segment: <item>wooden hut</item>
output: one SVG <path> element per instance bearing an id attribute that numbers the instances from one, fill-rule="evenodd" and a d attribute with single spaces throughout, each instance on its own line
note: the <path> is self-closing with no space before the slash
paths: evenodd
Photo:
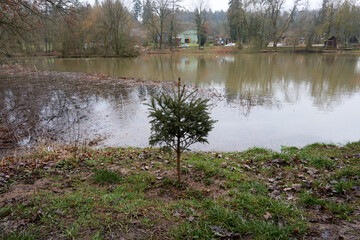
<path id="1" fill-rule="evenodd" d="M 358 44 L 359 42 L 358 38 L 354 35 L 351 37 L 350 36 L 349 43 L 352 44 Z"/>
<path id="2" fill-rule="evenodd" d="M 337 38 L 334 36 L 332 36 L 330 37 L 324 41 L 325 48 L 337 48 Z"/>

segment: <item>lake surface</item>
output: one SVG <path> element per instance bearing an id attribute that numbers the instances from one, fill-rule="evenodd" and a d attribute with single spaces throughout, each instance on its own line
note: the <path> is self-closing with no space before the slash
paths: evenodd
<path id="1" fill-rule="evenodd" d="M 172 81 L 180 77 L 184 82 L 193 84 L 201 88 L 210 89 L 217 97 L 213 101 L 214 105 L 211 110 L 212 117 L 218 121 L 209 136 L 207 145 L 194 145 L 192 149 L 201 150 L 237 151 L 256 146 L 279 150 L 282 145 L 301 146 L 316 142 L 321 142 L 342 144 L 360 140 L 360 57 L 351 55 L 295 54 L 266 54 L 214 55 L 183 55 L 145 56 L 137 58 L 113 59 L 68 59 L 32 58 L 1 60 L 0 63 L 14 63 L 34 67 L 41 70 L 72 72 L 97 73 L 120 77 L 132 77 L 149 80 Z M 6 121 L 16 126 L 22 124 L 23 128 L 18 130 L 17 135 L 21 137 L 21 145 L 28 145 L 42 137 L 51 136 L 52 140 L 69 142 L 78 139 L 105 139 L 100 142 L 101 146 L 147 146 L 150 129 L 147 107 L 143 104 L 149 101 L 149 95 L 154 89 L 146 87 L 127 88 L 113 81 L 90 83 L 50 74 L 49 76 L 34 76 L 27 78 L 0 76 L 0 104 L 4 110 Z"/>

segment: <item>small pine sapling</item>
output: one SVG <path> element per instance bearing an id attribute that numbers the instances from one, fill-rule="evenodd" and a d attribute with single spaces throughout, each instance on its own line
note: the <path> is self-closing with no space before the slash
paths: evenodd
<path id="1" fill-rule="evenodd" d="M 209 99 L 204 99 L 197 96 L 197 90 L 191 91 L 187 90 L 185 85 L 182 85 L 179 77 L 178 82 L 177 90 L 174 89 L 172 93 L 163 93 L 152 96 L 150 105 L 148 104 L 150 113 L 149 115 L 151 127 L 151 135 L 148 143 L 152 146 L 159 145 L 175 152 L 177 157 L 177 165 L 178 183 L 181 183 L 180 161 L 181 153 L 189 148 L 193 143 L 208 143 L 207 137 L 213 126 L 216 121 L 211 119 L 209 111 Z"/>

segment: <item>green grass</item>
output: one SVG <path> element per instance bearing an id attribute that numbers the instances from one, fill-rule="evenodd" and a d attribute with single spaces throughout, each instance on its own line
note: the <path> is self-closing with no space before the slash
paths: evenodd
<path id="1" fill-rule="evenodd" d="M 314 156 L 316 157 L 305 157 L 304 159 L 309 161 L 309 165 L 314 166 L 314 167 L 319 169 L 326 168 L 333 168 L 335 166 L 335 162 L 332 160 L 319 156 Z"/>
<path id="2" fill-rule="evenodd" d="M 321 206 L 343 219 L 348 219 L 350 214 L 355 210 L 355 207 L 350 205 L 347 203 L 337 203 L 324 199 L 320 199 L 317 197 L 308 192 L 304 192 L 300 197 L 300 203 L 308 207 L 313 207 L 317 205 Z"/>
<path id="3" fill-rule="evenodd" d="M 106 184 L 117 183 L 121 181 L 122 179 L 118 173 L 107 170 L 99 169 L 101 170 L 97 170 L 94 174 L 94 181 L 97 183 Z"/>
<path id="4" fill-rule="evenodd" d="M 186 238 L 191 239 L 212 239 L 221 236 L 222 232 L 223 231 L 234 236 L 250 236 L 255 239 L 288 239 L 296 233 L 303 233 L 306 228 L 305 222 L 298 216 L 292 212 L 291 208 L 287 208 L 286 213 L 291 212 L 292 217 L 294 217 L 296 221 L 292 221 L 282 227 L 271 220 L 268 221 L 261 217 L 257 218 L 255 216 L 264 212 L 260 210 L 256 210 L 250 213 L 245 210 L 248 210 L 235 205 L 228 207 L 226 206 L 230 203 L 221 203 L 208 200 L 203 202 L 202 207 L 204 211 L 201 217 L 202 221 L 184 222 L 172 230 L 172 236 L 176 239 L 182 239 Z M 274 217 L 283 217 L 283 213 L 274 214 Z M 214 231 L 214 227 L 222 230 L 218 231 Z M 239 195 L 239 201 L 242 201 L 242 197 Z M 279 205 L 275 204 L 274 209 Z M 264 199 L 259 199 L 260 201 L 264 201 Z M 255 203 L 252 200 L 251 203 Z"/>
<path id="5" fill-rule="evenodd" d="M 335 188 L 339 194 L 343 194 L 346 192 L 344 191 L 348 191 L 350 190 L 356 185 L 360 186 L 360 180 L 354 181 L 355 180 L 351 180 L 347 181 L 342 181 L 338 182 L 335 186 Z"/>
<path id="6" fill-rule="evenodd" d="M 0 234 L 0 239 L 13 240 L 35 240 L 39 239 L 39 235 L 36 234 L 36 233 L 29 231 L 30 232 L 26 231 L 21 232 L 17 231 L 12 233 L 7 233 L 3 235 Z"/>
<path id="7" fill-rule="evenodd" d="M 337 171 L 336 172 L 334 176 L 334 180 L 335 179 L 339 180 L 344 177 L 348 178 L 356 176 L 360 176 L 360 167 L 358 166 L 347 166 Z"/>
<path id="8" fill-rule="evenodd" d="M 308 217 L 313 214 L 323 214 L 330 215 L 338 221 L 351 221 L 354 217 L 355 208 L 359 203 L 354 190 L 360 183 L 357 178 L 360 168 L 358 160 L 353 156 L 360 153 L 360 143 L 351 143 L 342 147 L 326 144 L 313 144 L 303 148 L 289 147 L 282 147 L 281 153 L 261 148 L 253 148 L 243 152 L 222 153 L 190 152 L 182 155 L 182 174 L 184 182 L 180 184 L 176 182 L 175 163 L 174 158 L 156 149 L 122 148 L 112 148 L 96 150 L 87 149 L 76 158 L 71 154 L 66 158 L 58 159 L 56 167 L 46 170 L 38 169 L 33 171 L 28 169 L 22 174 L 20 168 L 18 177 L 11 180 L 13 185 L 28 179 L 49 178 L 50 182 L 49 187 L 43 186 L 37 191 L 23 199 L 11 202 L 0 208 L 0 223 L 24 221 L 23 227 L 7 231 L 0 230 L 0 239 L 46 239 L 53 232 L 65 239 L 81 239 L 86 238 L 101 239 L 122 237 L 140 239 L 218 239 L 222 237 L 258 239 L 293 239 L 300 238 L 309 231 L 310 223 Z M 51 157 L 57 159 L 57 151 L 49 153 L 42 153 L 31 157 L 38 159 Z M 301 192 L 283 190 L 295 183 L 302 183 Z M 280 164 L 273 164 L 274 159 L 285 160 Z M 308 169 L 315 173 L 314 167 L 318 173 L 310 175 Z M 326 191 L 327 184 L 331 184 L 331 189 Z M 279 193 L 272 188 L 275 183 Z M 288 196 L 294 196 L 294 200 L 288 200 Z M 312 181 L 311 188 L 306 185 Z"/>

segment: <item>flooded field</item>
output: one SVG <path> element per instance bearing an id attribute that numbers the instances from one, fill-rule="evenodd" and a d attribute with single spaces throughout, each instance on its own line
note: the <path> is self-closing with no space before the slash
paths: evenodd
<path id="1" fill-rule="evenodd" d="M 218 121 L 209 136 L 209 145 L 194 145 L 193 150 L 210 150 L 233 151 L 242 150 L 255 146 L 265 147 L 278 150 L 283 145 L 303 146 L 312 142 L 343 143 L 360 140 L 360 58 L 356 56 L 334 55 L 248 54 L 244 55 L 145 56 L 137 58 L 115 59 L 68 59 L 32 58 L 1 60 L 0 63 L 15 63 L 43 71 L 76 72 L 105 74 L 116 77 L 133 77 L 146 80 L 172 81 L 179 77 L 186 83 L 190 83 L 204 89 L 211 89 L 214 104 L 211 111 L 212 117 Z M 148 102 L 155 87 L 143 86 L 130 87 L 120 84 L 120 80 L 80 80 L 73 74 L 49 73 L 40 72 L 23 76 L 15 75 L 0 75 L 0 90 L 1 124 L 10 129 L 19 145 L 24 146 L 45 141 L 67 142 L 100 140 L 100 146 L 126 146 L 147 147 L 150 131 L 147 108 L 144 104 Z"/>

